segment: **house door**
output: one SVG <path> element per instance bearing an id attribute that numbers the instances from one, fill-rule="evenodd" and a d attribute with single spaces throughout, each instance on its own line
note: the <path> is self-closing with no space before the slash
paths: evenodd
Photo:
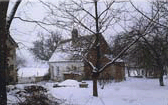
<path id="1" fill-rule="evenodd" d="M 117 81 L 122 81 L 123 79 L 122 71 L 122 67 L 118 66 L 115 67 L 116 73 L 115 78 L 116 76 L 115 81 L 119 82 Z"/>

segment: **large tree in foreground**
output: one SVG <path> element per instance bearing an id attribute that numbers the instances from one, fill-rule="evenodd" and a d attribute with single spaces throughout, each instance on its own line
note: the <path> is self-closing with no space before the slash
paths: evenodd
<path id="1" fill-rule="evenodd" d="M 3 1 L 0 1 L 0 85 L 1 83 L 0 88 L 0 104 L 5 105 L 7 105 L 7 101 L 6 86 L 6 78 L 7 62 L 7 56 L 9 51 L 7 51 L 7 49 L 6 40 L 8 39 L 9 31 L 10 26 L 13 18 L 19 5 L 21 1 L 22 0 L 17 0 L 10 13 L 9 17 L 7 19 L 7 13 L 9 1 L 7 0 Z"/>
<path id="2" fill-rule="evenodd" d="M 82 56 L 87 64 L 92 68 L 92 73 L 93 87 L 93 96 L 98 96 L 97 87 L 97 81 L 100 73 L 103 72 L 107 65 L 103 67 L 100 66 L 101 53 L 100 46 L 100 34 L 104 33 L 105 31 L 111 27 L 117 22 L 121 19 L 121 14 L 123 9 L 122 6 L 118 6 L 118 8 L 117 9 L 111 6 L 115 3 L 115 0 L 100 1 L 98 0 L 85 1 L 81 0 L 71 0 L 69 1 L 61 1 L 59 5 L 60 6 L 57 6 L 52 3 L 40 1 L 43 4 L 48 8 L 49 12 L 49 13 L 51 17 L 46 18 L 46 20 L 52 24 L 54 24 L 58 27 L 62 29 L 71 30 L 74 28 L 78 28 L 81 33 L 86 35 L 90 34 L 95 35 L 96 40 L 95 38 L 94 46 L 96 50 L 96 63 L 95 65 L 84 56 Z M 100 6 L 101 8 L 101 9 L 99 8 Z"/>
<path id="3" fill-rule="evenodd" d="M 112 26 L 116 23 L 122 18 L 121 13 L 123 12 L 122 7 L 121 9 L 119 5 L 117 10 L 113 8 L 115 7 L 112 7 L 115 2 L 114 0 L 109 0 L 104 2 L 97 0 L 88 1 L 78 0 L 80 1 L 70 0 L 72 1 L 61 2 L 59 6 L 57 6 L 51 3 L 46 3 L 41 1 L 41 3 L 45 5 L 48 9 L 51 17 L 52 18 L 48 19 L 51 24 L 56 24 L 57 27 L 64 29 L 69 30 L 75 27 L 75 28 L 79 28 L 80 31 L 86 32 L 86 35 L 91 34 L 95 35 L 96 39 L 94 43 L 94 47 L 96 50 L 96 63 L 95 65 L 88 59 L 84 56 L 82 56 L 85 61 L 92 69 L 93 90 L 93 96 L 98 96 L 97 87 L 97 81 L 100 73 L 101 73 L 108 67 L 112 64 L 125 52 L 141 38 L 146 35 L 146 32 L 148 32 L 153 24 L 153 21 L 149 21 L 146 28 L 140 33 L 141 35 L 137 37 L 129 43 L 120 51 L 112 61 L 107 63 L 103 66 L 100 66 L 101 53 L 100 46 L 100 35 L 108 29 L 110 28 L 112 29 L 111 25 Z M 102 7 L 101 9 L 99 8 Z"/>

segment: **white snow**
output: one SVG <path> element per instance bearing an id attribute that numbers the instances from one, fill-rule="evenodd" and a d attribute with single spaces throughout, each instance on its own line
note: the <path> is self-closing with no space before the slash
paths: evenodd
<path id="1" fill-rule="evenodd" d="M 101 90 L 99 85 L 98 88 L 99 97 L 93 97 L 92 94 L 92 83 L 91 81 L 87 81 L 85 82 L 89 83 L 89 88 L 79 88 L 78 86 L 74 87 L 66 87 L 54 88 L 50 90 L 50 93 L 54 96 L 58 98 L 66 99 L 66 103 L 69 104 L 67 103 L 74 105 L 168 105 L 168 97 L 167 92 L 168 94 L 168 88 L 167 86 L 161 87 L 160 88 L 158 79 L 147 79 L 141 78 L 143 79 L 133 78 L 127 78 L 127 80 L 123 82 L 118 83 L 114 83 L 114 82 L 104 87 L 106 88 Z M 168 80 L 165 80 L 165 84 L 168 84 Z"/>
<path id="2" fill-rule="evenodd" d="M 79 87 L 79 82 L 78 82 L 75 80 L 73 80 L 69 79 L 64 81 L 60 83 L 59 82 L 59 86 L 74 87 Z"/>
<path id="3" fill-rule="evenodd" d="M 104 89 L 101 89 L 99 85 L 98 86 L 98 92 L 99 96 L 97 97 L 93 97 L 92 94 L 92 81 L 84 81 L 89 84 L 88 88 L 79 88 L 79 83 L 81 83 L 74 80 L 67 80 L 56 84 L 62 85 L 66 85 L 66 87 L 60 87 L 54 88 L 52 87 L 54 83 L 45 83 L 41 84 L 49 90 L 48 93 L 49 93 L 55 97 L 55 98 L 64 99 L 66 100 L 64 104 L 61 105 L 67 105 L 65 104 L 72 105 L 168 105 L 168 79 L 164 79 L 164 82 L 166 86 L 160 87 L 159 84 L 159 80 L 157 79 L 136 78 L 127 78 L 127 80 L 122 82 L 116 83 L 118 82 L 113 82 L 110 84 L 106 85 Z M 8 95 L 8 99 L 9 98 L 15 99 L 14 98 Z M 16 85 L 19 86 L 21 85 Z"/>
<path id="4" fill-rule="evenodd" d="M 48 73 L 48 68 L 35 68 L 23 67 L 25 68 L 20 68 L 18 71 L 18 77 L 34 77 L 43 76 Z"/>

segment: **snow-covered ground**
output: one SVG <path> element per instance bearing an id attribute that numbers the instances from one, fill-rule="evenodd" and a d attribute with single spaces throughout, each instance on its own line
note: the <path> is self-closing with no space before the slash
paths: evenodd
<path id="1" fill-rule="evenodd" d="M 127 80 L 122 82 L 117 83 L 113 82 L 110 84 L 106 85 L 104 89 L 101 89 L 100 85 L 99 87 L 98 85 L 98 90 L 99 96 L 97 97 L 93 97 L 92 94 L 92 81 L 87 81 L 85 82 L 89 84 L 89 88 L 79 88 L 79 82 L 78 82 L 74 80 L 67 80 L 61 83 L 58 84 L 62 86 L 67 86 L 65 87 L 61 87 L 53 88 L 53 83 L 43 83 L 45 82 L 37 83 L 44 86 L 49 90 L 48 92 L 57 98 L 66 100 L 64 104 L 67 105 L 115 105 L 168 105 L 168 79 L 164 79 L 165 85 L 164 87 L 160 87 L 159 84 L 158 79 L 154 79 L 136 78 L 127 78 Z M 8 98 L 12 98 L 11 97 L 8 93 Z M 21 87 L 20 83 L 19 85 L 16 85 Z"/>

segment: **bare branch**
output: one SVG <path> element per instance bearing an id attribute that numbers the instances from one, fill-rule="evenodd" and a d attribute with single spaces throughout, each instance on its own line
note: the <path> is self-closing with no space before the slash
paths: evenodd
<path id="1" fill-rule="evenodd" d="M 114 64 L 117 59 L 121 57 L 122 53 L 123 54 L 132 46 L 142 37 L 140 35 L 138 38 L 129 45 L 118 54 L 117 57 L 115 57 L 112 61 L 108 63 L 104 66 L 98 71 L 100 73 L 104 71 L 105 69 L 106 68 L 112 64 Z"/>
<path id="2" fill-rule="evenodd" d="M 104 11 L 100 14 L 98 18 L 100 18 L 104 13 L 110 9 L 112 5 L 115 1 L 114 1 L 110 3 Z"/>
<path id="3" fill-rule="evenodd" d="M 49 9 L 53 14 L 54 12 L 52 8 L 51 8 L 49 4 L 46 3 L 41 0 L 39 0 L 42 4 L 48 8 L 49 8 Z"/>
<path id="4" fill-rule="evenodd" d="M 85 25 L 76 17 L 72 14 L 68 12 L 67 12 L 69 15 L 76 19 L 77 24 L 78 23 L 86 29 L 92 33 L 95 34 L 95 32 L 93 31 Z"/>
<path id="5" fill-rule="evenodd" d="M 136 10 L 142 15 L 150 21 L 151 21 L 155 23 L 160 25 L 161 26 L 168 28 L 168 26 L 166 26 L 162 24 L 161 24 L 158 22 L 150 18 L 141 11 L 135 6 L 131 0 L 129 0 L 131 4 L 134 8 Z"/>
<path id="6" fill-rule="evenodd" d="M 95 16 L 94 16 L 88 11 L 76 2 L 75 1 L 71 1 L 78 6 L 79 8 L 80 6 L 80 9 L 84 11 L 88 14 L 94 19 L 95 19 Z"/>
<path id="7" fill-rule="evenodd" d="M 120 52 L 112 61 L 108 63 L 104 66 L 98 71 L 100 73 L 104 71 L 105 69 L 106 68 L 112 64 L 114 64 L 117 59 L 121 56 L 123 55 L 121 54 L 124 54 L 129 48 L 130 50 L 130 47 L 134 45 L 141 37 L 143 37 L 148 34 L 148 32 L 151 28 L 153 25 L 153 21 L 150 21 L 147 26 L 143 32 L 142 31 L 138 34 L 140 35 L 136 40 L 131 43 L 129 44 L 131 45 L 129 45 Z M 157 12 L 153 18 L 151 19 L 154 20 L 155 19 L 158 13 L 158 10 Z M 142 34 L 142 35 L 141 36 L 141 34 Z"/>
<path id="8" fill-rule="evenodd" d="M 14 17 L 14 18 L 22 20 L 22 21 L 34 23 L 46 25 L 56 25 L 54 24 L 46 23 L 41 21 L 31 20 L 24 19 L 20 17 Z"/>
<path id="9" fill-rule="evenodd" d="M 89 61 L 86 57 L 82 56 L 82 57 L 87 64 L 94 70 L 95 70 L 95 67 L 92 62 Z"/>

